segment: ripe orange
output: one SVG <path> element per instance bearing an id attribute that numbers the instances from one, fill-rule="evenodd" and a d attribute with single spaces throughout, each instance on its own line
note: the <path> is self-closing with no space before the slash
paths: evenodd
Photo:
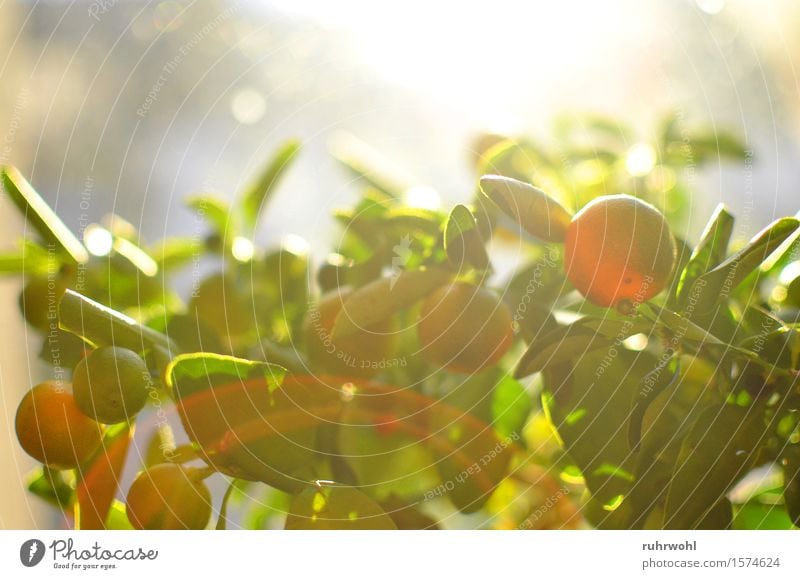
<path id="1" fill-rule="evenodd" d="M 418 331 L 423 356 L 431 362 L 458 372 L 474 373 L 494 364 L 506 353 L 513 340 L 512 317 L 506 305 L 490 292 L 474 285 L 460 282 L 441 287 L 426 298 L 421 309 Z"/>
<path id="2" fill-rule="evenodd" d="M 71 393 L 67 390 L 65 384 L 52 381 L 48 381 L 33 387 L 23 398 L 17 410 L 15 422 L 16 433 L 22 447 L 29 455 L 50 467 L 64 469 L 74 468 L 89 458 L 100 445 L 102 435 L 100 425 L 83 414 L 78 408 Z"/>
<path id="3" fill-rule="evenodd" d="M 663 215 L 652 205 L 628 195 L 598 197 L 582 208 L 573 218 L 567 230 L 564 259 L 567 275 L 572 284 L 591 302 L 604 307 L 617 307 L 626 302 L 635 305 L 649 300 L 668 285 L 676 257 L 676 243 Z"/>
<path id="4" fill-rule="evenodd" d="M 128 519 L 134 528 L 149 530 L 204 529 L 211 517 L 211 496 L 209 490 L 202 480 L 196 480 L 191 471 L 179 465 L 173 464 L 160 464 L 141 472 L 134 481 L 127 495 L 126 510 Z"/>
<path id="5" fill-rule="evenodd" d="M 392 319 L 388 319 L 343 338 L 334 341 L 332 337 L 334 323 L 345 301 L 352 292 L 351 288 L 330 292 L 322 296 L 316 307 L 309 310 L 303 325 L 303 334 L 309 360 L 314 370 L 336 375 L 369 378 L 397 361 L 389 359 L 395 349 L 397 341 L 396 322 Z"/>

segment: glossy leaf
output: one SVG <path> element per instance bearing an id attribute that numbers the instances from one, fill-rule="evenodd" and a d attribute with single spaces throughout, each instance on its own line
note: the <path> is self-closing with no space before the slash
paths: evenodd
<path id="1" fill-rule="evenodd" d="M 716 208 L 705 228 L 697 245 L 693 251 L 686 266 L 681 273 L 677 290 L 679 303 L 684 304 L 689 292 L 697 278 L 718 265 L 725 259 L 734 224 L 734 218 L 727 210 L 724 204 L 719 204 Z"/>
<path id="2" fill-rule="evenodd" d="M 198 195 L 189 197 L 184 200 L 187 207 L 193 210 L 197 216 L 202 218 L 210 224 L 214 232 L 222 239 L 231 239 L 236 233 L 236 224 L 234 221 L 230 205 L 226 199 L 211 195 Z"/>
<path id="3" fill-rule="evenodd" d="M 182 377 L 172 378 L 178 411 L 186 433 L 202 450 L 202 455 L 219 470 L 232 477 L 265 482 L 277 488 L 291 492 L 305 487 L 314 475 L 315 462 L 323 458 L 317 451 L 317 431 L 319 427 L 335 419 L 340 414 L 339 388 L 310 377 L 287 376 L 280 381 L 284 369 L 271 365 L 218 359 L 211 362 L 215 369 L 205 369 L 202 360 L 192 360 L 191 374 L 182 371 Z M 207 357 L 212 355 L 193 355 Z"/>
<path id="4" fill-rule="evenodd" d="M 465 205 L 456 205 L 451 212 L 447 221 L 444 234 L 444 244 L 448 259 L 453 266 L 460 269 L 465 263 L 477 269 L 482 270 L 489 267 L 489 258 L 477 227 L 476 219 L 470 210 Z"/>
<path id="5" fill-rule="evenodd" d="M 565 239 L 567 228 L 571 220 L 571 214 L 557 201 L 538 188 L 518 180 L 496 175 L 486 175 L 481 178 L 480 185 L 482 193 L 496 204 L 507 216 L 515 220 L 525 231 L 542 240 L 560 242 Z"/>
<path id="6" fill-rule="evenodd" d="M 337 445 L 339 453 L 366 493 L 378 500 L 383 500 L 393 495 L 409 498 L 418 497 L 438 482 L 434 455 L 426 444 L 421 444 L 429 435 L 428 414 L 414 398 L 395 395 L 386 390 L 382 396 L 370 396 L 371 390 L 362 384 L 355 386 L 354 398 L 345 404 L 338 424 Z"/>
<path id="7" fill-rule="evenodd" d="M 176 394 L 180 397 L 185 397 L 219 383 L 225 383 L 235 380 L 243 381 L 259 378 L 264 379 L 270 392 L 280 387 L 286 372 L 284 368 L 263 362 L 257 362 L 225 355 L 210 353 L 192 353 L 179 355 L 174 358 L 168 367 L 167 382 L 170 387 L 176 388 Z"/>
<path id="8" fill-rule="evenodd" d="M 509 375 L 504 375 L 494 388 L 492 399 L 492 423 L 495 429 L 501 437 L 519 436 L 523 429 L 533 408 L 531 396 L 522 384 Z"/>
<path id="9" fill-rule="evenodd" d="M 76 238 L 56 214 L 15 167 L 11 166 L 2 167 L 2 178 L 6 191 L 14 203 L 33 227 L 46 242 L 52 243 L 74 262 L 80 264 L 88 261 L 89 255 L 82 243 Z"/>
<path id="10" fill-rule="evenodd" d="M 784 488 L 783 495 L 788 515 L 795 526 L 800 527 L 800 445 L 794 444 L 787 446 L 783 456 L 782 463 L 784 479 Z"/>
<path id="11" fill-rule="evenodd" d="M 241 201 L 241 208 L 244 225 L 251 230 L 256 226 L 259 216 L 271 199 L 278 184 L 300 150 L 301 144 L 295 140 L 289 140 L 281 146 L 268 162 L 263 170 L 249 188 L 244 191 Z"/>
<path id="12" fill-rule="evenodd" d="M 314 487 L 306 489 L 296 495 L 292 501 L 285 525 L 286 530 L 397 530 L 396 526 L 392 520 L 379 505 L 362 492 L 352 487 L 339 486 L 325 481 L 318 481 Z"/>
<path id="13" fill-rule="evenodd" d="M 543 405 L 568 454 L 582 473 L 595 500 L 606 506 L 607 515 L 619 507 L 618 500 L 629 493 L 634 479 L 634 455 L 628 439 L 628 425 L 631 401 L 639 390 L 643 377 L 657 365 L 656 358 L 645 352 L 634 353 L 618 347 L 611 356 L 607 348 L 583 354 L 577 352 L 573 360 L 562 365 L 559 369 L 545 374 L 545 391 L 543 395 Z"/>
<path id="14" fill-rule="evenodd" d="M 73 291 L 68 289 L 62 298 L 59 307 L 59 324 L 61 328 L 79 336 L 96 346 L 103 345 L 113 345 L 127 348 L 137 351 L 151 347 L 157 347 L 169 351 L 177 351 L 168 337 L 138 323 L 131 318 Z"/>
<path id="15" fill-rule="evenodd" d="M 45 466 L 39 467 L 32 472 L 26 483 L 26 487 L 30 493 L 61 510 L 68 509 L 72 504 L 74 495 L 74 491 L 65 479 L 62 471 L 50 469 Z"/>
<path id="16" fill-rule="evenodd" d="M 648 309 L 642 310 L 651 314 L 651 319 L 665 326 L 681 339 L 690 340 L 701 344 L 712 345 L 721 345 L 725 344 L 708 330 L 691 321 L 688 317 L 683 316 L 666 308 L 659 309 L 651 304 L 645 304 L 644 307 Z"/>
<path id="17" fill-rule="evenodd" d="M 120 425 L 113 428 L 105 435 L 102 448 L 90 464 L 81 470 L 76 492 L 76 528 L 83 530 L 97 530 L 105 528 L 110 509 L 121 482 L 123 469 L 133 435 L 133 428 L 126 425 Z"/>
<path id="18" fill-rule="evenodd" d="M 733 528 L 737 530 L 773 530 L 784 531 L 794 529 L 791 518 L 787 515 L 786 510 L 779 505 L 769 504 L 765 504 L 753 501 L 736 507 L 733 522 Z"/>
<path id="19" fill-rule="evenodd" d="M 381 278 L 358 288 L 344 302 L 334 324 L 333 338 L 343 338 L 386 319 L 401 310 L 410 306 L 450 280 L 453 274 L 441 268 L 429 268 L 420 270 L 404 270 L 391 277 Z"/>
<path id="20" fill-rule="evenodd" d="M 202 254 L 205 248 L 200 240 L 192 237 L 175 237 L 165 239 L 158 243 L 151 246 L 147 249 L 149 255 L 151 255 L 156 262 L 160 271 L 167 272 L 171 272 L 192 262 L 197 256 Z"/>
<path id="21" fill-rule="evenodd" d="M 731 291 L 754 271 L 774 252 L 784 244 L 797 230 L 800 223 L 797 219 L 786 217 L 777 220 L 760 232 L 743 248 L 716 267 L 702 275 L 694 283 L 690 291 L 693 298 L 696 298 L 697 313 L 706 314 L 712 312 L 715 306 L 730 297 Z"/>
<path id="22" fill-rule="evenodd" d="M 763 425 L 762 412 L 757 407 L 745 408 L 727 404 L 720 406 L 711 406 L 700 416 L 685 440 L 669 486 L 665 508 L 664 525 L 670 529 L 694 529 L 708 512 L 728 491 L 753 463 L 755 450 L 761 441 Z"/>
<path id="23" fill-rule="evenodd" d="M 331 155 L 340 163 L 354 176 L 361 179 L 374 188 L 380 191 L 390 199 L 399 199 L 411 185 L 412 179 L 406 176 L 389 160 L 370 146 L 351 134 L 340 134 L 332 143 L 330 149 Z"/>
<path id="24" fill-rule="evenodd" d="M 578 358 L 596 349 L 611 345 L 612 341 L 597 332 L 589 330 L 578 325 L 564 327 L 560 326 L 532 342 L 521 358 L 514 373 L 514 377 L 518 379 L 539 372 L 550 366 L 556 366 L 574 358 Z M 636 333 L 631 326 L 628 331 L 632 334 Z"/>

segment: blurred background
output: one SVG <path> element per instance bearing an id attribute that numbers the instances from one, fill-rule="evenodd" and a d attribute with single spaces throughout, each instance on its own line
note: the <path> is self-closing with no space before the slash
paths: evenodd
<path id="1" fill-rule="evenodd" d="M 646 176 L 657 163 L 659 150 L 652 142 L 665 115 L 672 115 L 678 135 L 701 126 L 712 133 L 724 130 L 741 139 L 748 153 L 744 164 L 719 158 L 690 171 L 679 234 L 695 240 L 711 209 L 722 200 L 740 217 L 735 236 L 748 239 L 775 216 L 795 214 L 800 206 L 799 140 L 800 90 L 794 56 L 800 56 L 800 4 L 792 0 L 657 0 L 447 2 L 408 0 L 402 3 L 308 0 L 241 1 L 3 0 L 0 24 L 0 164 L 16 164 L 77 234 L 112 210 L 138 227 L 145 244 L 169 234 L 194 235 L 205 227 L 180 201 L 190 193 L 211 192 L 232 198 L 286 138 L 299 138 L 304 146 L 259 230 L 257 242 L 270 243 L 293 233 L 310 240 L 312 253 L 322 256 L 337 234 L 329 210 L 354 201 L 358 188 L 328 153 L 344 134 L 353 135 L 387 157 L 416 184 L 417 203 L 431 204 L 468 200 L 476 186 L 473 159 L 476 136 L 488 131 L 549 143 L 558 125 L 589 112 L 622 119 L 631 126 L 627 169 Z M 28 336 L 16 305 L 20 280 L 0 279 L 0 308 L 4 347 L 0 348 L 0 473 L 0 528 L 52 527 L 52 512 L 24 493 L 24 479 L 34 462 L 17 450 L 12 417 L 22 393 L 45 374 L 34 335 Z M 4 196 L 0 203 L 4 229 L 0 249 L 9 251 L 27 230 Z"/>

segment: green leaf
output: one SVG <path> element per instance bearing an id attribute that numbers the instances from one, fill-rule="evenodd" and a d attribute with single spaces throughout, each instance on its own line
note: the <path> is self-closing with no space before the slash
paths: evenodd
<path id="1" fill-rule="evenodd" d="M 477 227 L 476 219 L 470 210 L 466 206 L 458 204 L 454 207 L 450 214 L 445 226 L 444 239 L 444 247 L 451 265 L 459 269 L 466 263 L 479 270 L 487 269 L 490 265 L 489 258 Z"/>
<path id="2" fill-rule="evenodd" d="M 518 180 L 496 175 L 486 175 L 480 178 L 480 187 L 483 194 L 492 201 L 509 217 L 513 219 L 526 231 L 537 238 L 547 241 L 561 242 L 565 239 L 567 228 L 573 216 L 557 201 L 538 188 Z"/>
<path id="3" fill-rule="evenodd" d="M 82 243 L 75 237 L 61 220 L 16 168 L 12 166 L 7 166 L 2 169 L 2 177 L 5 188 L 12 200 L 21 212 L 43 239 L 48 243 L 52 243 L 75 263 L 84 263 L 88 261 L 89 255 Z"/>
<path id="4" fill-rule="evenodd" d="M 257 378 L 263 378 L 266 382 L 269 393 L 280 387 L 286 373 L 286 369 L 273 364 L 248 360 L 220 354 L 202 352 L 177 355 L 167 367 L 167 384 L 171 387 L 176 389 L 176 394 L 180 397 L 187 397 L 220 383 L 235 381 L 245 381 Z"/>
<path id="5" fill-rule="evenodd" d="M 305 487 L 314 478 L 316 466 L 323 458 L 317 450 L 318 428 L 336 419 L 340 411 L 339 385 L 321 384 L 312 377 L 286 376 L 280 381 L 285 370 L 272 364 L 256 363 L 217 355 L 201 354 L 192 358 L 181 357 L 172 368 L 171 376 L 178 412 L 187 436 L 198 445 L 205 460 L 223 473 L 235 478 L 264 482 L 287 492 L 293 492 Z"/>
<path id="6" fill-rule="evenodd" d="M 725 258 L 733 227 L 734 218 L 727 210 L 724 204 L 719 204 L 716 208 L 705 228 L 697 245 L 691 255 L 688 263 L 681 274 L 677 290 L 679 303 L 684 304 L 690 289 L 698 277 L 720 264 Z"/>
<path id="7" fill-rule="evenodd" d="M 544 375 L 543 406 L 548 417 L 563 442 L 566 451 L 583 474 L 593 498 L 606 506 L 607 516 L 628 501 L 619 502 L 619 497 L 625 498 L 630 492 L 635 459 L 628 438 L 631 401 L 640 389 L 643 378 L 657 365 L 657 360 L 647 352 L 632 352 L 613 345 L 613 349 L 603 349 L 587 353 L 575 352 L 572 360 L 548 370 Z M 625 525 L 621 520 L 613 524 Z"/>
<path id="8" fill-rule="evenodd" d="M 377 503 L 355 488 L 336 485 L 326 481 L 317 481 L 315 487 L 304 490 L 295 496 L 292 501 L 285 525 L 286 530 L 397 530 L 396 525 Z"/>
<path id="9" fill-rule="evenodd" d="M 118 491 L 133 434 L 133 427 L 126 424 L 112 426 L 105 434 L 102 448 L 90 463 L 81 467 L 76 492 L 77 503 L 76 516 L 76 528 L 93 530 L 104 529 L 114 498 Z"/>
<path id="10" fill-rule="evenodd" d="M 514 373 L 514 377 L 518 379 L 541 371 L 550 366 L 556 366 L 570 360 L 581 356 L 599 348 L 612 345 L 612 341 L 597 332 L 588 330 L 578 325 L 574 324 L 566 327 L 560 326 L 531 343 L 521 358 Z M 632 326 L 623 333 L 631 335 L 636 333 Z"/>
<path id="11" fill-rule="evenodd" d="M 417 270 L 404 270 L 393 276 L 376 280 L 357 289 L 345 300 L 334 324 L 333 339 L 341 339 L 384 320 L 399 311 L 415 303 L 449 281 L 453 275 L 450 271 L 439 268 L 428 268 Z"/>
<path id="12" fill-rule="evenodd" d="M 494 388 L 492 399 L 492 409 L 493 425 L 498 434 L 502 437 L 520 436 L 533 407 L 531 396 L 522 384 L 509 375 L 504 375 Z"/>
<path id="13" fill-rule="evenodd" d="M 112 503 L 111 507 L 109 511 L 105 526 L 106 530 L 114 530 L 133 531 L 134 529 L 127 516 L 125 504 L 115 499 Z"/>
<path id="14" fill-rule="evenodd" d="M 152 256 L 158 265 L 159 270 L 163 272 L 171 272 L 190 263 L 195 259 L 199 259 L 206 252 L 206 248 L 201 240 L 191 237 L 172 237 L 163 240 L 147 248 L 148 254 Z"/>
<path id="15" fill-rule="evenodd" d="M 243 194 L 241 204 L 242 216 L 246 227 L 251 230 L 255 229 L 259 216 L 271 199 L 279 182 L 292 163 L 301 148 L 300 142 L 295 140 L 289 140 L 280 147 L 268 162 L 262 172 Z"/>
<path id="16" fill-rule="evenodd" d="M 233 218 L 231 207 L 227 200 L 216 196 L 203 194 L 188 197 L 184 201 L 187 207 L 193 210 L 198 216 L 202 218 L 210 224 L 214 232 L 219 235 L 221 239 L 230 239 L 237 234 L 237 224 Z"/>
<path id="17" fill-rule="evenodd" d="M 406 401 L 404 396 L 384 392 L 384 396 L 370 396 L 370 390 L 361 391 L 357 385 L 353 399 L 346 404 L 339 420 L 336 444 L 339 453 L 365 492 L 377 500 L 384 500 L 393 494 L 411 499 L 421 495 L 438 481 L 434 455 L 428 446 L 420 443 L 425 439 L 428 429 L 424 419 L 428 414 L 413 399 Z"/>
<path id="18" fill-rule="evenodd" d="M 782 464 L 784 480 L 784 486 L 783 495 L 788 515 L 795 526 L 800 527 L 800 445 L 796 444 L 788 444 L 783 453 Z"/>
<path id="19" fill-rule="evenodd" d="M 59 269 L 60 263 L 54 256 L 49 254 L 47 250 L 39 245 L 28 240 L 23 240 L 20 251 L 6 253 L 0 254 L 0 274 L 13 274 L 11 275 L 23 274 L 37 276 L 44 276 Z"/>
<path id="20" fill-rule="evenodd" d="M 62 298 L 59 307 L 59 324 L 61 328 L 79 336 L 96 346 L 105 345 L 114 345 L 138 351 L 152 347 L 175 352 L 175 347 L 166 336 L 138 323 L 134 320 L 114 310 L 96 302 L 78 293 L 68 289 Z"/>
<path id="21" fill-rule="evenodd" d="M 388 199 L 400 199 L 414 180 L 404 174 L 389 160 L 366 143 L 351 134 L 339 134 L 330 145 L 330 151 L 333 157 L 347 169 L 354 176 L 363 180 L 372 187 L 383 193 Z"/>
<path id="22" fill-rule="evenodd" d="M 680 360 L 674 357 L 666 360 L 660 360 L 656 367 L 643 378 L 638 394 L 633 401 L 628 431 L 631 448 L 637 449 L 641 440 L 643 419 L 648 408 L 660 394 L 678 382 L 680 375 Z"/>
<path id="23" fill-rule="evenodd" d="M 62 472 L 57 470 L 50 469 L 45 466 L 36 468 L 29 476 L 26 482 L 27 490 L 35 496 L 60 509 L 67 509 L 72 505 L 74 493 L 73 489 L 66 481 Z"/>
<path id="24" fill-rule="evenodd" d="M 664 326 L 670 330 L 679 338 L 707 345 L 724 345 L 724 343 L 709 331 L 691 321 L 688 317 L 683 316 L 666 308 L 658 308 L 652 304 L 648 303 L 643 305 L 647 308 L 641 310 L 643 314 L 648 314 L 651 320 Z"/>
<path id="25" fill-rule="evenodd" d="M 777 220 L 760 232 L 743 248 L 716 267 L 699 277 L 691 287 L 689 299 L 696 299 L 696 310 L 698 314 L 707 314 L 712 313 L 716 306 L 730 297 L 732 290 L 743 281 L 754 271 L 774 252 L 783 245 L 786 240 L 796 232 L 800 223 L 797 219 L 786 217 Z"/>
<path id="26" fill-rule="evenodd" d="M 764 424 L 762 410 L 755 406 L 746 408 L 728 404 L 710 406 L 701 414 L 684 441 L 668 490 L 664 518 L 665 529 L 691 529 L 696 527 L 714 505 L 725 496 L 728 491 L 753 464 L 756 450 L 762 440 Z"/>
<path id="27" fill-rule="evenodd" d="M 779 505 L 769 504 L 764 504 L 756 501 L 752 501 L 736 507 L 733 522 L 733 528 L 737 530 L 790 530 L 794 528 L 792 521 L 786 512 L 786 510 Z"/>

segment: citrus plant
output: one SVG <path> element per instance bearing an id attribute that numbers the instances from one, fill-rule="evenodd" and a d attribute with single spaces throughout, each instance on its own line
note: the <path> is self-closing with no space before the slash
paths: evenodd
<path id="1" fill-rule="evenodd" d="M 30 492 L 59 508 L 80 528 L 190 529 L 233 526 L 298 529 L 573 528 L 789 528 L 800 523 L 799 335 L 800 250 L 797 218 L 779 218 L 748 242 L 733 243 L 733 215 L 718 206 L 699 239 L 691 244 L 670 227 L 682 218 L 688 146 L 693 166 L 715 156 L 743 157 L 742 147 L 730 136 L 679 132 L 669 119 L 653 140 L 660 155 L 648 166 L 630 162 L 629 132 L 617 122 L 591 118 L 559 123 L 554 151 L 525 140 L 486 134 L 475 145 L 476 186 L 470 201 L 445 211 L 415 208 L 404 201 L 406 186 L 378 169 L 383 163 L 362 146 L 332 152 L 364 185 L 356 206 L 334 212 L 345 232 L 325 262 L 315 264 L 296 238 L 268 250 L 252 243 L 259 220 L 300 146 L 287 142 L 234 202 L 208 195 L 188 197 L 187 206 L 208 222 L 206 238 L 172 237 L 147 246 L 132 225 L 115 215 L 90 226 L 78 240 L 15 168 L 3 168 L 3 187 L 39 235 L 0 259 L 3 272 L 25 277 L 19 306 L 32 331 L 42 335 L 41 358 L 52 366 L 53 379 L 33 387 L 21 400 L 15 425 L 21 448 L 42 464 L 27 481 Z M 178 274 L 202 259 L 213 265 L 188 296 L 178 290 Z M 228 482 L 220 498 L 208 488 L 219 478 Z M 512 251 L 514 266 L 495 256 Z"/>

